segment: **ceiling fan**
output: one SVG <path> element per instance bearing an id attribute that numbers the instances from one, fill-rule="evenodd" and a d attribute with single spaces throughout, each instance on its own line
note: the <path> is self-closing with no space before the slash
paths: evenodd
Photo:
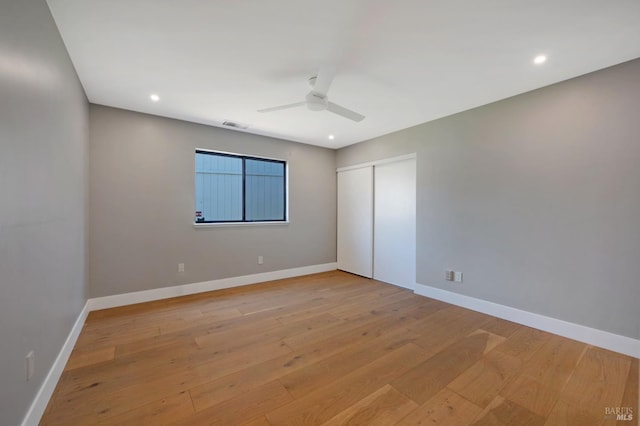
<path id="1" fill-rule="evenodd" d="M 312 89 L 305 97 L 305 101 L 258 110 L 258 112 L 264 113 L 287 109 L 306 105 L 309 110 L 314 111 L 319 111 L 326 110 L 333 113 L 354 121 L 359 122 L 363 120 L 365 116 L 329 101 L 327 95 L 334 76 L 330 69 L 320 69 L 317 76 L 310 77 L 309 84 Z"/>

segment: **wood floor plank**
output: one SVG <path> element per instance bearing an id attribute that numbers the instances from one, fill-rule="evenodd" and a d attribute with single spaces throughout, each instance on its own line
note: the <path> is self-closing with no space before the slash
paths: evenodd
<path id="1" fill-rule="evenodd" d="M 328 312 L 340 318 L 349 319 L 353 319 L 358 318 L 360 315 L 369 313 L 373 310 L 380 309 L 386 305 L 387 305 L 397 302 L 407 301 L 411 304 L 411 299 L 414 299 L 413 294 L 408 290 L 400 288 L 396 288 L 392 294 L 385 294 L 379 293 L 370 295 L 368 300 L 364 303 L 360 300 L 355 300 L 349 303 L 341 304 L 335 307 L 330 308 Z"/>
<path id="2" fill-rule="evenodd" d="M 468 334 L 469 336 L 482 335 L 487 337 L 487 341 L 485 345 L 484 354 L 486 354 L 493 350 L 497 346 L 502 343 L 506 340 L 506 338 L 489 332 L 482 328 L 480 328 Z"/>
<path id="3" fill-rule="evenodd" d="M 468 336 L 460 341 L 451 345 L 445 349 L 409 370 L 401 376 L 391 382 L 392 386 L 419 404 L 423 404 L 443 389 L 450 383 L 483 357 L 486 348 L 489 341 L 489 333 L 479 333 Z"/>
<path id="4" fill-rule="evenodd" d="M 188 424 L 204 424 L 226 426 L 240 424 L 254 420 L 257 417 L 261 417 L 267 412 L 282 406 L 287 403 L 293 400 L 280 383 L 276 381 L 272 381 L 247 392 L 213 406 L 197 412 L 188 419 Z"/>
<path id="5" fill-rule="evenodd" d="M 203 348 L 212 346 L 223 347 L 238 347 L 257 342 L 264 342 L 283 341 L 291 347 L 302 346 L 288 344 L 292 341 L 313 339 L 317 336 L 327 331 L 324 330 L 344 326 L 344 321 L 328 313 L 323 313 L 295 322 L 289 323 L 284 325 L 275 320 L 265 323 L 265 327 L 252 327 L 248 326 L 242 330 L 232 329 L 225 332 L 200 335 L 195 337 L 195 341 L 198 346 Z"/>
<path id="6" fill-rule="evenodd" d="M 277 380 L 283 372 L 289 368 L 297 369 L 317 359 L 314 353 L 291 353 L 235 372 L 191 388 L 190 392 L 195 409 L 199 411 L 217 404 L 226 400 L 242 394 L 271 381 Z"/>
<path id="7" fill-rule="evenodd" d="M 524 369 L 524 373 L 547 386 L 561 391 L 568 379 L 571 375 L 582 355 L 587 348 L 586 344 L 558 336 L 552 336 L 541 346 L 539 350 L 528 359 Z"/>
<path id="8" fill-rule="evenodd" d="M 160 352 L 176 345 L 177 341 L 181 344 L 190 345 L 195 344 L 195 333 L 188 331 L 182 331 L 169 334 L 159 334 L 154 336 L 142 338 L 138 340 L 116 345 L 115 359 L 120 360 L 140 356 L 149 355 L 153 352 Z"/>
<path id="9" fill-rule="evenodd" d="M 459 395 L 448 388 L 444 388 L 433 397 L 419 407 L 404 418 L 397 424 L 402 426 L 417 425 L 431 425 L 454 426 L 466 425 L 470 424 L 482 413 L 482 409 Z"/>
<path id="10" fill-rule="evenodd" d="M 136 409 L 128 411 L 97 423 L 97 425 L 105 426 L 114 425 L 154 425 L 174 423 L 185 420 L 194 414 L 194 410 L 188 392 L 182 391 L 175 395 L 169 396 L 142 406 Z"/>
<path id="11" fill-rule="evenodd" d="M 110 346 L 101 349 L 93 350 L 74 350 L 70 356 L 65 369 L 67 371 L 113 360 L 115 356 L 115 346 Z"/>
<path id="12" fill-rule="evenodd" d="M 345 306 L 354 300 L 356 302 L 363 298 L 361 286 L 348 286 L 343 289 L 337 289 L 332 292 L 323 292 L 322 288 L 314 287 L 308 288 L 301 287 L 293 294 L 288 291 L 282 291 L 279 293 L 272 291 L 268 298 L 262 298 L 246 303 L 240 304 L 237 308 L 244 314 L 262 312 L 279 308 L 283 308 L 287 309 L 295 305 L 297 312 L 302 305 L 309 303 L 324 303 L 326 312 L 326 303 L 331 301 L 338 297 L 342 299 Z M 371 290 L 370 298 L 375 299 L 382 295 L 390 295 L 398 292 L 398 290 L 377 284 L 373 284 Z"/>
<path id="13" fill-rule="evenodd" d="M 178 340 L 162 347 L 155 347 L 131 357 L 115 358 L 112 362 L 100 364 L 94 364 L 63 372 L 59 382 L 62 395 L 66 395 L 84 392 L 89 389 L 100 391 L 127 386 L 138 381 L 145 381 L 155 376 L 160 369 L 167 374 L 176 369 L 183 368 L 189 365 L 189 359 L 197 348 L 194 342 L 190 342 L 183 340 Z"/>
<path id="14" fill-rule="evenodd" d="M 374 315 L 363 315 L 350 321 L 339 320 L 322 328 L 318 328 L 314 330 L 309 330 L 309 332 L 301 333 L 284 338 L 283 341 L 292 348 L 296 349 L 304 347 L 314 341 L 323 340 L 331 336 L 350 329 L 355 329 L 367 324 L 375 322 L 379 320 L 379 317 Z M 337 318 L 332 315 L 334 314 L 330 314 L 332 317 Z"/>
<path id="15" fill-rule="evenodd" d="M 617 420 L 604 418 L 605 406 L 630 407 L 638 413 L 638 360 L 439 301 L 418 296 L 405 289 L 339 271 L 280 280 L 99 311 L 89 315 L 42 418 L 43 425 L 131 424 L 223 425 L 318 424 L 427 424 L 563 425 L 614 424 Z"/>
<path id="16" fill-rule="evenodd" d="M 621 407 L 627 407 L 632 409 L 634 418 L 640 423 L 640 398 L 639 394 L 640 388 L 640 376 L 639 369 L 640 359 L 632 359 L 629 370 L 621 404 Z"/>
<path id="17" fill-rule="evenodd" d="M 580 361 L 571 379 L 571 388 L 566 390 L 569 394 L 596 382 L 602 382 L 610 384 L 619 384 L 623 386 L 627 382 L 629 370 L 631 369 L 632 358 L 603 349 L 594 347 L 589 347 Z"/>
<path id="18" fill-rule="evenodd" d="M 274 411 L 267 413 L 267 419 L 274 425 L 295 425 L 320 424 L 328 420 L 391 381 L 426 358 L 425 352 L 413 344 L 407 344 L 348 374 L 328 385 L 314 391 Z"/>
<path id="19" fill-rule="evenodd" d="M 433 354 L 460 340 L 472 332 L 482 327 L 486 322 L 490 320 L 489 316 L 469 310 L 453 306 L 449 306 L 430 315 L 422 321 L 411 326 L 411 329 L 421 334 L 421 337 L 415 343 Z"/>
<path id="20" fill-rule="evenodd" d="M 394 424 L 399 420 L 418 407 L 418 405 L 400 393 L 391 386 L 387 384 L 371 394 L 347 408 L 323 424 L 323 426 L 356 425 L 383 426 Z"/>
<path id="21" fill-rule="evenodd" d="M 198 329 L 198 332 L 191 334 L 196 336 L 196 343 L 201 347 L 207 346 L 210 341 L 212 346 L 221 341 L 225 341 L 231 339 L 236 336 L 240 336 L 246 333 L 254 335 L 279 327 L 282 324 L 274 318 L 266 317 L 261 314 L 255 314 L 255 316 L 244 316 L 223 321 L 205 329 Z"/>
<path id="22" fill-rule="evenodd" d="M 565 404 L 564 409 L 569 416 L 582 418 L 586 423 L 597 423 L 605 418 L 607 408 L 621 407 L 631 365 L 631 358 L 598 348 L 589 348 L 575 369 L 566 386 L 558 398 Z"/>
<path id="23" fill-rule="evenodd" d="M 442 304 L 438 304 L 426 303 L 414 297 L 404 298 L 398 301 L 387 300 L 383 303 L 380 303 L 375 306 L 366 306 L 371 309 L 356 311 L 348 315 L 343 315 L 342 318 L 349 323 L 355 323 L 367 317 L 383 317 L 396 318 L 401 321 L 406 320 L 412 320 L 416 322 L 429 316 L 443 308 Z"/>
<path id="24" fill-rule="evenodd" d="M 522 426 L 542 426 L 545 422 L 545 418 L 536 414 L 513 402 L 505 399 L 499 396 L 481 413 L 478 420 L 472 423 L 473 426 L 492 426 L 496 425 L 505 426 L 515 425 Z"/>
<path id="25" fill-rule="evenodd" d="M 500 394 L 509 400 L 529 410 L 530 411 L 546 418 L 549 414 L 558 400 L 560 393 L 558 389 L 547 385 L 536 380 L 532 379 L 525 375 L 522 375 L 515 380 L 507 385 Z"/>
<path id="26" fill-rule="evenodd" d="M 140 308 L 135 314 L 131 314 L 124 317 L 110 317 L 107 319 L 100 319 L 88 318 L 83 330 L 87 333 L 105 332 L 114 331 L 117 333 L 124 330 L 131 331 L 148 328 L 157 327 L 159 323 L 169 323 L 173 321 L 191 321 L 202 317 L 203 315 L 200 310 L 196 308 L 167 310 L 158 312 L 157 310 L 147 310 Z"/>
<path id="27" fill-rule="evenodd" d="M 209 406 L 280 377 L 285 384 L 293 380 L 303 383 L 307 392 L 321 383 L 328 383 L 342 375 L 344 371 L 348 372 L 355 367 L 344 368 L 343 362 L 346 356 L 342 356 L 336 361 L 331 362 L 332 356 L 342 352 L 348 353 L 368 351 L 371 343 L 385 348 L 389 351 L 401 345 L 411 342 L 411 335 L 404 327 L 404 321 L 398 324 L 385 322 L 385 318 L 378 318 L 377 322 L 368 323 L 360 327 L 344 331 L 314 342 L 291 353 L 261 363 L 211 381 L 192 389 L 191 394 L 197 409 L 201 409 Z M 308 381 L 290 374 L 312 364 L 319 363 L 325 360 L 329 360 L 329 364 L 343 370 L 328 368 L 318 375 L 318 382 Z M 362 362 L 355 359 L 356 366 L 360 366 Z M 332 374 L 326 374 L 327 369 Z M 308 371 L 303 377 L 308 376 Z"/>
<path id="28" fill-rule="evenodd" d="M 270 424 L 264 415 L 263 415 L 241 424 L 241 426 L 271 426 Z"/>
<path id="29" fill-rule="evenodd" d="M 522 326 L 516 323 L 512 322 L 499 318 L 491 318 L 488 322 L 484 324 L 482 328 L 487 331 L 491 333 L 499 335 L 507 338 L 514 334 L 517 330 L 521 328 Z"/>
<path id="30" fill-rule="evenodd" d="M 319 289 L 315 290 L 303 300 L 295 303 L 291 303 L 277 308 L 277 313 L 274 317 L 282 323 L 297 321 L 321 313 L 327 313 L 327 306 L 333 306 L 355 300 L 359 300 L 362 295 L 362 287 L 354 286 L 336 291 L 329 292 Z"/>
<path id="31" fill-rule="evenodd" d="M 103 331 L 99 330 L 89 331 L 81 333 L 76 344 L 76 348 L 90 348 L 96 350 L 136 341 L 142 339 L 160 335 L 160 331 L 158 326 L 146 326 L 141 328 L 129 329 L 125 327 L 118 327 Z"/>
<path id="32" fill-rule="evenodd" d="M 288 352 L 289 348 L 281 348 L 281 344 L 277 340 L 272 338 L 261 340 L 259 333 L 266 329 L 270 330 L 279 327 L 265 320 L 265 327 L 257 327 L 250 333 L 244 333 L 238 339 L 224 327 L 220 333 L 211 334 L 212 337 L 222 335 L 226 338 L 220 341 L 218 346 L 210 345 L 204 348 L 197 347 L 189 333 L 179 333 L 170 338 L 166 336 L 156 336 L 150 339 L 145 339 L 135 344 L 136 350 L 129 349 L 132 354 L 118 358 L 111 365 L 91 367 L 89 371 L 64 372 L 61 381 L 68 384 L 66 388 L 73 391 L 78 391 L 93 387 L 98 383 L 101 391 L 105 388 L 127 386 L 132 382 L 137 380 L 148 381 L 150 376 L 156 375 L 159 368 L 168 375 L 194 364 L 210 362 L 218 362 L 233 363 L 232 357 L 242 353 L 253 345 L 258 345 L 257 349 L 262 349 L 266 343 L 269 350 L 276 348 L 280 355 Z M 249 353 L 255 352 L 250 349 Z M 117 351 L 122 347 L 118 346 Z"/>
<path id="33" fill-rule="evenodd" d="M 109 381 L 93 386 L 86 387 L 77 392 L 73 392 L 58 398 L 58 405 L 61 411 L 68 412 L 74 422 L 81 423 L 95 417 L 101 420 L 140 407 L 163 396 L 157 394 L 168 388 L 173 392 L 188 390 L 214 379 L 238 371 L 292 351 L 282 343 L 276 342 L 254 347 L 251 351 L 245 351 L 182 367 L 173 371 L 169 374 L 159 369 L 154 376 L 147 376 L 145 380 L 131 380 L 120 386 L 113 387 Z"/>
<path id="34" fill-rule="evenodd" d="M 351 345 L 343 350 L 316 363 L 312 364 L 280 377 L 280 380 L 288 391 L 296 398 L 302 397 L 316 389 L 331 383 L 335 381 L 366 364 L 373 362 L 387 354 L 410 342 L 405 334 L 400 332 L 389 332 L 388 334 L 357 345 Z"/>
<path id="35" fill-rule="evenodd" d="M 593 426 L 610 425 L 615 424 L 615 420 L 610 421 L 606 421 L 604 412 L 598 414 L 594 414 L 591 409 L 587 409 L 586 407 L 575 407 L 570 405 L 563 401 L 559 400 L 555 405 L 552 411 L 544 424 L 546 426 L 573 426 L 577 425 L 582 426 Z"/>
<path id="36" fill-rule="evenodd" d="M 389 289 L 385 289 L 383 285 L 379 283 L 372 285 L 372 283 L 366 283 L 378 291 L 374 292 L 367 292 L 364 296 L 362 284 L 358 286 L 352 285 L 336 290 L 328 286 L 324 288 L 313 289 L 313 291 L 304 297 L 297 301 L 289 301 L 286 305 L 275 307 L 269 310 L 273 312 L 273 317 L 282 323 L 293 322 L 322 313 L 327 313 L 329 305 L 332 307 L 350 303 L 356 301 L 364 302 L 363 298 L 372 299 L 386 296 L 387 293 L 392 294 Z M 327 291 L 329 287 L 332 291 Z M 394 288 L 392 291 L 397 292 Z"/>
<path id="37" fill-rule="evenodd" d="M 243 314 L 236 308 L 225 308 L 212 311 L 210 311 L 195 319 L 186 319 L 182 318 L 170 321 L 164 321 L 160 326 L 160 334 L 165 335 L 174 333 L 180 331 L 210 326 L 214 322 L 239 317 Z"/>
<path id="38" fill-rule="evenodd" d="M 317 363 L 337 353 L 348 350 L 366 340 L 372 340 L 366 335 L 350 341 L 346 341 L 339 339 L 328 339 L 319 345 L 311 345 L 276 358 L 257 364 L 208 382 L 191 389 L 191 394 L 196 410 L 200 410 L 216 404 L 227 399 L 248 391 L 256 387 L 277 379 L 286 377 L 290 374 L 312 364 Z"/>
<path id="39" fill-rule="evenodd" d="M 521 373 L 523 362 L 517 358 L 498 351 L 491 351 L 450 383 L 448 387 L 478 406 L 484 408 L 499 395 L 502 390 Z"/>
<path id="40" fill-rule="evenodd" d="M 532 357 L 535 353 L 545 342 L 551 338 L 552 334 L 524 326 L 522 327 L 509 336 L 505 342 L 497 347 L 496 349 L 512 356 L 520 358 L 525 361 Z"/>

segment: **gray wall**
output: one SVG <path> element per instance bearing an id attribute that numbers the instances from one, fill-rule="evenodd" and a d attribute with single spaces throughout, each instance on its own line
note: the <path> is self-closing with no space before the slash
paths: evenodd
<path id="1" fill-rule="evenodd" d="M 640 59 L 339 150 L 337 156 L 338 167 L 414 152 L 417 154 L 417 283 L 424 284 L 634 338 L 640 337 Z M 445 268 L 464 272 L 464 284 L 450 283 L 442 280 Z"/>
<path id="2" fill-rule="evenodd" d="M 0 412 L 0 425 L 15 425 L 21 422 L 85 303 L 85 246 L 88 121 L 88 103 L 47 6 L 44 0 L 9 0 L 2 3 L 0 17 L 0 196 L 2 200 L 0 208 Z M 36 371 L 32 381 L 26 382 L 25 355 L 35 349 Z"/>
<path id="3" fill-rule="evenodd" d="M 286 141 L 101 106 L 90 105 L 90 219 L 89 268 L 91 296 L 96 297 L 326 263 L 336 262 L 336 200 L 335 151 Z M 200 148 L 282 159 L 289 161 L 290 201 L 290 224 L 199 228 L 193 228 L 195 155 L 195 148 Z M 185 273 L 177 273 L 177 263 L 185 263 Z M 257 265 L 257 255 L 264 255 L 264 265 Z"/>

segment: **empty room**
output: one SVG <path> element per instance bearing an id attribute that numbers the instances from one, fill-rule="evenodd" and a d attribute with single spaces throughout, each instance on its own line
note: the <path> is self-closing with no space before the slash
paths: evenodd
<path id="1" fill-rule="evenodd" d="M 489 0 L 484 2 L 348 0 L 300 1 L 2 0 L 0 16 L 0 425 L 552 425 L 637 425 L 639 413 L 640 284 L 640 2 L 576 0 L 524 2 Z"/>

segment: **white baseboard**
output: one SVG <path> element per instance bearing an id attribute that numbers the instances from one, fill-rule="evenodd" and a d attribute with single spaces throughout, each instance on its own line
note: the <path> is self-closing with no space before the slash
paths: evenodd
<path id="1" fill-rule="evenodd" d="M 80 313 L 75 322 L 61 349 L 31 405 L 22 423 L 22 426 L 36 426 L 38 425 L 65 367 L 90 310 L 87 302 Z"/>
<path id="2" fill-rule="evenodd" d="M 582 342 L 631 356 L 640 359 L 640 340 L 627 337 L 565 321 L 491 302 L 417 283 L 414 292 L 420 295 L 504 319 Z"/>
<path id="3" fill-rule="evenodd" d="M 331 271 L 337 269 L 337 263 L 330 263 L 262 273 L 182 285 L 147 290 L 89 299 L 89 310 L 91 311 L 116 307 L 158 300 L 216 290 L 287 278 L 300 276 L 323 272 Z"/>

